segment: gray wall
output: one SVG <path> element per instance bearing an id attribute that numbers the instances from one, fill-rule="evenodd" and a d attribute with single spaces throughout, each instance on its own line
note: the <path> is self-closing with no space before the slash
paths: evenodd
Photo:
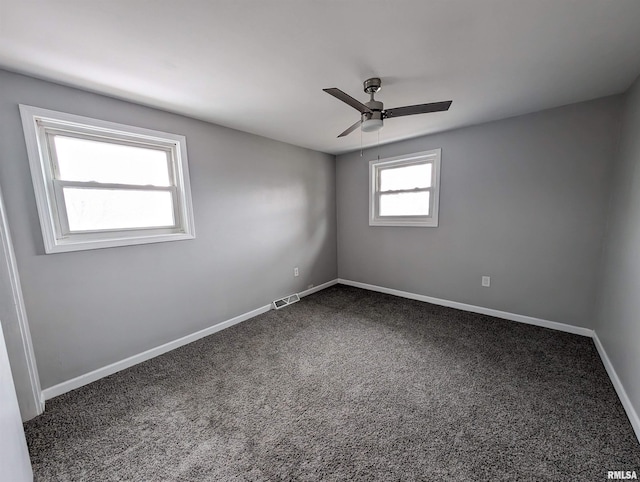
<path id="1" fill-rule="evenodd" d="M 46 388 L 267 304 L 271 300 L 336 278 L 335 157 L 199 121 L 0 70 L 0 179 L 13 238 L 42 386 Z M 122 123 L 186 135 L 197 237 L 193 240 L 45 255 L 18 108 L 21 103 Z M 300 266 L 300 277 L 293 278 L 293 266 Z"/>
<path id="2" fill-rule="evenodd" d="M 637 344 L 640 339 L 640 153 L 640 78 L 626 96 L 619 158 L 614 173 L 612 196 L 609 214 L 608 230 L 605 248 L 596 332 L 636 412 L 640 415 L 640 351 Z"/>
<path id="3" fill-rule="evenodd" d="M 611 166 L 617 147 L 621 98 L 613 97 L 381 146 L 378 155 L 382 158 L 442 147 L 440 226 L 436 228 L 395 227 L 369 227 L 368 222 L 368 162 L 378 154 L 378 149 L 367 150 L 362 158 L 358 152 L 337 156 L 338 252 L 339 278 L 352 280 L 583 327 L 592 327 L 597 269 L 603 239 Z M 481 288 L 481 275 L 491 276 L 491 288 Z"/>

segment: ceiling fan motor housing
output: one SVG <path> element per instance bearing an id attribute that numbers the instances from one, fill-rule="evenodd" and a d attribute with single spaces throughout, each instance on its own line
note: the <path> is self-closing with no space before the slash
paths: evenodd
<path id="1" fill-rule="evenodd" d="M 371 96 L 370 101 L 364 104 L 373 112 L 366 112 L 362 114 L 362 119 L 361 130 L 365 132 L 374 132 L 380 130 L 383 126 L 383 103 L 375 100 L 373 95 L 381 89 L 381 78 L 370 78 L 363 83 L 364 91 Z"/>

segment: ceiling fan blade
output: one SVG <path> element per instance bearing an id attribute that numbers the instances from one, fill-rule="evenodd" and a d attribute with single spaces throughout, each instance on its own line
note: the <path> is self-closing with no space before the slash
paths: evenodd
<path id="1" fill-rule="evenodd" d="M 355 130 L 360 126 L 362 121 L 360 120 L 359 120 L 348 128 L 343 132 L 337 136 L 338 138 L 343 137 L 349 134 Z"/>
<path id="2" fill-rule="evenodd" d="M 372 113 L 371 109 L 364 104 L 337 88 L 328 88 L 322 90 L 324 91 L 340 100 L 353 107 L 361 113 Z"/>
<path id="3" fill-rule="evenodd" d="M 428 113 L 446 111 L 450 108 L 452 101 L 442 101 L 444 102 L 439 102 L 394 108 L 385 110 L 384 114 L 386 118 L 397 117 L 409 115 Z"/>

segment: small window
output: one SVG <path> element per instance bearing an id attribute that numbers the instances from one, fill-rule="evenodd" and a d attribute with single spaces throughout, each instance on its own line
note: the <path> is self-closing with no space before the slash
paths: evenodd
<path id="1" fill-rule="evenodd" d="M 433 227 L 438 226 L 439 179 L 441 150 L 437 149 L 429 151 L 386 159 L 370 161 L 370 197 L 369 201 L 370 213 L 369 224 L 373 226 L 410 226 Z"/>
<path id="2" fill-rule="evenodd" d="M 20 106 L 31 171 L 46 252 L 51 253 L 147 243 L 191 239 L 195 237 L 188 171 L 185 137 L 177 135 L 102 121 L 28 106 Z"/>

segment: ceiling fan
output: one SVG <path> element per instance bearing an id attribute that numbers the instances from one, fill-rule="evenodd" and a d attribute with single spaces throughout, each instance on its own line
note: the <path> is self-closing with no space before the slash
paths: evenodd
<path id="1" fill-rule="evenodd" d="M 450 108 L 452 101 L 446 101 L 400 107 L 385 110 L 382 102 L 376 101 L 373 96 L 381 89 L 381 78 L 369 78 L 364 83 L 364 92 L 370 95 L 370 99 L 367 103 L 362 103 L 341 90 L 337 88 L 327 88 L 322 90 L 349 105 L 357 110 L 361 113 L 361 119 L 352 125 L 336 137 L 343 137 L 349 134 L 361 126 L 362 131 L 367 132 L 371 132 L 376 131 L 382 128 L 384 119 L 417 114 L 446 111 Z"/>

